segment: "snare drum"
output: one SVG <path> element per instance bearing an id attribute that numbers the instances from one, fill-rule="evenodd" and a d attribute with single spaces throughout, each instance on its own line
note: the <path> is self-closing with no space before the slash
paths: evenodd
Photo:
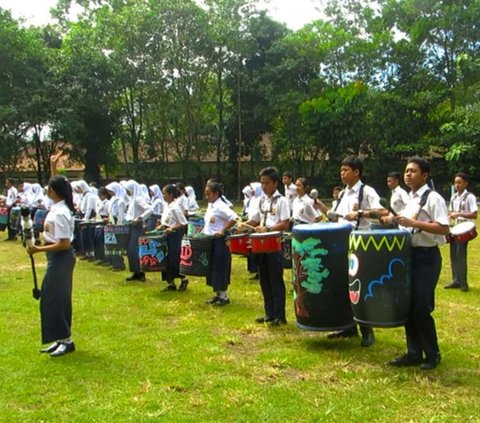
<path id="1" fill-rule="evenodd" d="M 231 235 L 228 240 L 228 245 L 229 249 L 232 254 L 238 254 L 247 256 L 250 254 L 251 250 L 250 242 L 249 238 L 249 234 L 245 233 L 243 234 L 239 234 Z"/>
<path id="2" fill-rule="evenodd" d="M 255 233 L 250 235 L 251 242 L 252 248 L 252 253 L 269 253 L 280 252 L 282 247 L 281 248 L 282 233 L 279 231 L 273 231 L 275 232 L 259 233 Z"/>
<path id="3" fill-rule="evenodd" d="M 462 243 L 470 241 L 477 237 L 477 233 L 476 229 L 475 222 L 471 221 L 466 221 L 459 223 L 454 226 L 450 229 L 450 233 L 447 237 L 448 242 Z"/>

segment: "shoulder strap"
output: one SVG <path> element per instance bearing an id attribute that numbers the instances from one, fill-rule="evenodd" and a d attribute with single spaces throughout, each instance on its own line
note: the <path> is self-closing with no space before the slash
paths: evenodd
<path id="1" fill-rule="evenodd" d="M 422 195 L 419 205 L 420 205 L 420 209 L 423 208 L 423 207 L 426 203 L 429 195 L 432 191 L 432 189 L 427 189 Z"/>
<path id="2" fill-rule="evenodd" d="M 343 189 L 339 194 L 339 196 L 337 200 L 337 202 L 333 211 L 335 212 L 339 206 L 340 203 L 344 195 L 345 191 L 345 189 Z"/>

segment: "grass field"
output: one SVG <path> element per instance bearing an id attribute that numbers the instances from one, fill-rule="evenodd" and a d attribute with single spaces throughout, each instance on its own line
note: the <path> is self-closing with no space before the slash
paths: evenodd
<path id="1" fill-rule="evenodd" d="M 147 283 L 126 283 L 124 279 L 129 273 L 112 273 L 93 264 L 77 261 L 74 277 L 74 314 L 73 335 L 77 348 L 75 353 L 56 359 L 39 353 L 40 337 L 38 304 L 31 296 L 32 276 L 28 257 L 19 243 L 0 242 L 0 300 L 2 317 L 0 327 L 0 422 L 156 422 L 480 422 L 480 265 L 480 240 L 470 242 L 469 259 L 470 293 L 442 289 L 449 280 L 448 246 L 442 249 L 444 264 L 437 292 L 436 319 L 443 361 L 435 371 L 423 372 L 417 368 L 399 369 L 387 366 L 386 361 L 404 352 L 404 333 L 402 328 L 376 330 L 376 343 L 370 348 L 361 348 L 359 339 L 327 340 L 325 333 L 305 332 L 296 328 L 291 293 L 287 300 L 288 326 L 272 328 L 254 323 L 254 318 L 263 314 L 261 297 L 258 282 L 249 281 L 244 258 L 234 257 L 230 294 L 232 304 L 216 309 L 204 302 L 212 295 L 203 278 L 192 278 L 187 292 L 163 292 L 159 274 L 149 274 Z M 41 278 L 45 267 L 44 256 L 36 255 L 37 271 Z M 285 271 L 287 290 L 291 291 L 289 271 Z"/>

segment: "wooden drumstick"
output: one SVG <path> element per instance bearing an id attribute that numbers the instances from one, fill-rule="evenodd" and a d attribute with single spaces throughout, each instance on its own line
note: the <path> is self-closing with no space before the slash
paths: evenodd
<path id="1" fill-rule="evenodd" d="M 254 230 L 255 230 L 255 227 L 248 224 L 244 223 L 240 221 L 237 221 L 237 222 L 239 226 L 243 226 L 249 229 Z"/>

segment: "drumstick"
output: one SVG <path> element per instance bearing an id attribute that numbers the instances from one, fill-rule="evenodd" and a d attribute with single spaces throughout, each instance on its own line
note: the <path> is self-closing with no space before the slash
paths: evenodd
<path id="1" fill-rule="evenodd" d="M 240 222 L 242 221 L 237 221 L 238 224 L 252 230 L 255 230 L 255 227 L 245 223 Z"/>

